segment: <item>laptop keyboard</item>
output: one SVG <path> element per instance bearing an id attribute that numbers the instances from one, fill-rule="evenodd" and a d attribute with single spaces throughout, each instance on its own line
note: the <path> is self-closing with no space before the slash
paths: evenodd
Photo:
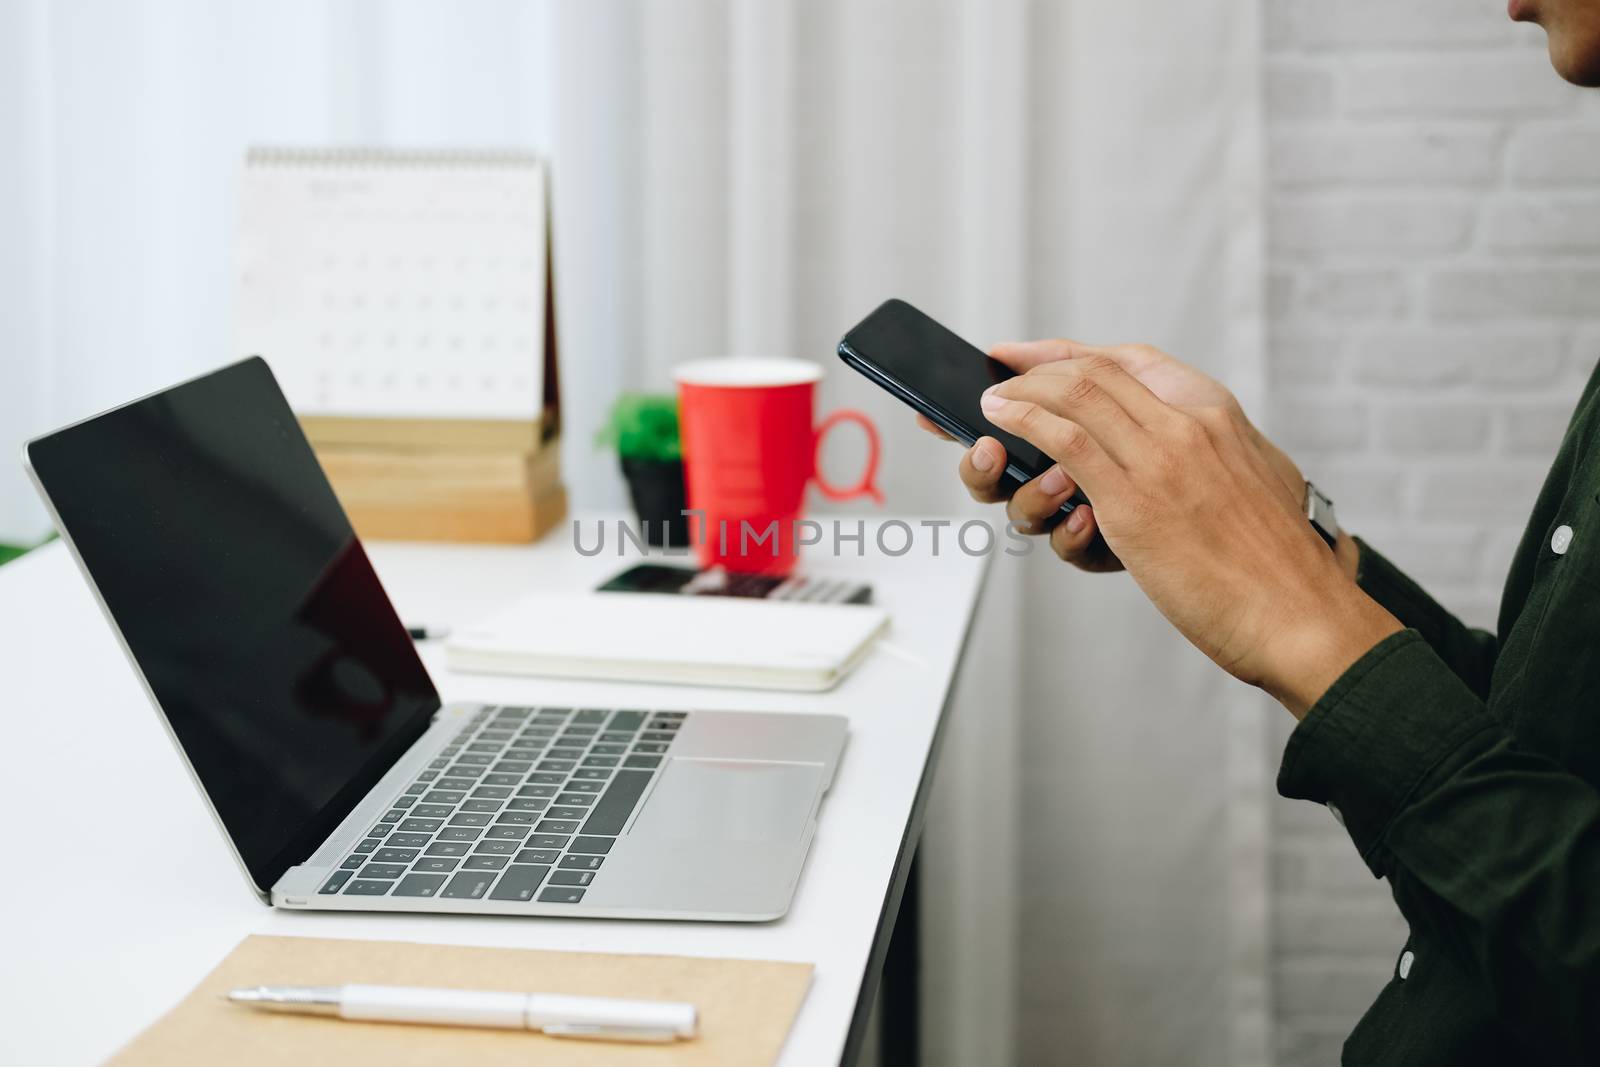
<path id="1" fill-rule="evenodd" d="M 397 798 L 319 890 L 320 895 L 427 897 L 577 904 L 603 869 L 605 859 L 665 757 L 688 713 L 598 709 L 492 707 L 481 710 Z"/>

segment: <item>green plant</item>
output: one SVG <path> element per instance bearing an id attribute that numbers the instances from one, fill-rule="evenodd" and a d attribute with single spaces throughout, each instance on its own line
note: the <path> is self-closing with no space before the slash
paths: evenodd
<path id="1" fill-rule="evenodd" d="M 614 448 L 623 459 L 670 462 L 682 459 L 676 398 L 670 395 L 625 393 L 617 399 L 596 438 L 597 445 Z"/>

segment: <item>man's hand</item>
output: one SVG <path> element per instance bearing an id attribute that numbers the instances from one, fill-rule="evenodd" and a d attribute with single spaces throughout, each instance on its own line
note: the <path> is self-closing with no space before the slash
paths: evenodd
<path id="1" fill-rule="evenodd" d="M 1111 360 L 1165 403 L 1182 408 L 1219 408 L 1227 411 L 1249 428 L 1251 441 L 1266 455 L 1274 470 L 1299 500 L 1304 494 L 1304 478 L 1290 459 L 1250 425 L 1234 395 L 1216 380 L 1158 349 L 1144 345 L 1090 346 L 1065 339 L 999 344 L 989 354 L 1020 374 L 1054 362 L 1099 358 Z M 958 473 L 972 496 L 981 502 L 1006 502 L 1008 517 L 1020 532 L 1041 534 L 1045 523 L 1077 489 L 1075 481 L 1058 465 L 1007 497 L 999 482 L 1006 460 L 1003 446 L 993 437 L 983 437 L 963 454 Z M 1122 565 L 1099 531 L 1094 507 L 1080 506 L 1050 532 L 1050 545 L 1060 558 L 1088 572 L 1121 571 Z M 919 414 L 918 425 L 937 436 L 948 436 Z"/>
<path id="2" fill-rule="evenodd" d="M 1155 605 L 1189 640 L 1235 677 L 1268 690 L 1299 717 L 1365 650 L 1401 626 L 1390 614 L 1357 589 L 1300 512 L 1300 494 L 1261 446 L 1236 404 L 1181 405 L 1167 402 L 1108 353 L 1039 362 L 1029 372 L 989 389 L 982 406 L 991 422 L 1041 448 L 1095 502 L 1094 519 L 1107 545 Z"/>

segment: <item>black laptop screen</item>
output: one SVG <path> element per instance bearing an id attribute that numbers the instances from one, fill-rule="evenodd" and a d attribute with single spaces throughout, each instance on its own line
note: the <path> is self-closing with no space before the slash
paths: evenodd
<path id="1" fill-rule="evenodd" d="M 420 733 L 440 704 L 437 694 L 266 363 L 253 358 L 37 440 L 27 448 L 32 467 L 257 887 L 264 891 L 325 838 Z M 63 709 L 61 715 L 144 714 L 143 709 Z"/>

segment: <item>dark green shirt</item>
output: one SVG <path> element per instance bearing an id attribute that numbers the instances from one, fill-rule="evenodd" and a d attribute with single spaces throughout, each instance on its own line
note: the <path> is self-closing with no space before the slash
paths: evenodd
<path id="1" fill-rule="evenodd" d="M 1516 553 L 1503 594 L 1496 636 L 1464 626 L 1376 552 L 1361 544 L 1360 585 L 1410 628 L 1379 643 L 1345 673 L 1295 728 L 1285 752 L 1277 784 L 1283 796 L 1327 803 L 1341 820 L 1373 874 L 1387 879 L 1411 933 L 1389 982 L 1345 1044 L 1344 1063 L 1430 1065 L 1600 1064 L 1600 374 L 1598 367 L 1581 399 Z M 1494 509 L 1495 486 L 1485 479 L 1481 505 Z"/>

